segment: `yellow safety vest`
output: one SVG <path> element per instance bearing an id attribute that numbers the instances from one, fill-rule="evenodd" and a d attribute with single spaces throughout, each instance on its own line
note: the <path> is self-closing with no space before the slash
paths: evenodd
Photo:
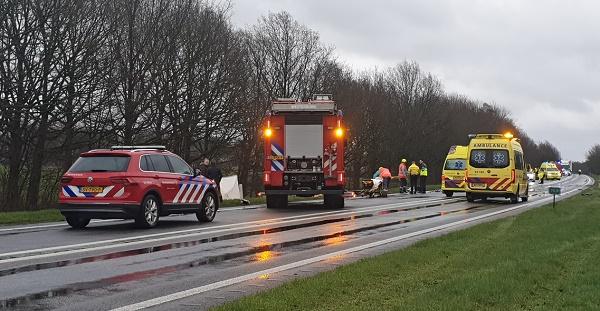
<path id="1" fill-rule="evenodd" d="M 419 174 L 419 167 L 417 165 L 413 164 L 411 164 L 408 170 L 410 175 L 413 176 L 418 176 Z"/>

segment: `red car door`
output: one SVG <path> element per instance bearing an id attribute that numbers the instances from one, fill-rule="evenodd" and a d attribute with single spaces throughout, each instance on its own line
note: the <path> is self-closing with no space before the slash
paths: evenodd
<path id="1" fill-rule="evenodd" d="M 208 185 L 204 177 L 202 176 L 194 176 L 194 172 L 190 165 L 187 164 L 184 160 L 177 156 L 173 155 L 166 156 L 169 161 L 173 173 L 178 179 L 178 190 L 173 199 L 173 203 L 185 207 L 187 206 L 192 207 L 199 205 L 207 189 Z"/>
<path id="2" fill-rule="evenodd" d="M 152 154 L 144 156 L 149 160 L 153 172 L 154 170 L 154 178 L 157 179 L 157 182 L 160 186 L 160 194 L 164 205 L 171 205 L 179 189 L 178 184 L 179 179 L 177 175 L 172 173 L 170 166 L 167 159 L 165 155 L 161 154 Z"/>

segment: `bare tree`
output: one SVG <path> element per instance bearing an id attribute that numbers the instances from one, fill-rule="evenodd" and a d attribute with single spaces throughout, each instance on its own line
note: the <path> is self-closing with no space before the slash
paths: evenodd
<path id="1" fill-rule="evenodd" d="M 24 180 L 20 177 L 26 162 L 25 158 L 31 139 L 31 129 L 35 122 L 34 113 L 38 99 L 40 83 L 35 74 L 39 67 L 39 49 L 38 22 L 35 17 L 33 1 L 23 0 L 10 0 L 3 4 L 6 14 L 3 18 L 0 33 L 3 49 L 2 63 L 0 67 L 0 78 L 2 82 L 2 92 L 3 106 L 1 110 L 5 121 L 8 165 L 8 174 L 6 182 L 3 186 L 4 208 L 14 208 L 20 205 L 20 197 L 22 193 Z"/>
<path id="2" fill-rule="evenodd" d="M 586 157 L 586 165 L 593 174 L 600 174 L 600 144 L 596 144 L 587 152 Z"/>

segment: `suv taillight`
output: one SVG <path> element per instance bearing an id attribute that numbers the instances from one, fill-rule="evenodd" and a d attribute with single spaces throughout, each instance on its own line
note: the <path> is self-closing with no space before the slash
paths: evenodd
<path id="1" fill-rule="evenodd" d="M 73 177 L 69 176 L 63 176 L 60 181 L 62 185 L 63 184 L 67 184 L 70 183 L 73 179 Z"/>

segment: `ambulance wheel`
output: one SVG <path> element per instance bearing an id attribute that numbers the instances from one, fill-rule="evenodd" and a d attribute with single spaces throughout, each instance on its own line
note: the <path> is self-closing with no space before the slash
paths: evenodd
<path id="1" fill-rule="evenodd" d="M 156 196 L 149 194 L 144 199 L 141 204 L 139 213 L 135 220 L 136 225 L 141 228 L 150 228 L 154 227 L 158 224 L 160 211 L 160 203 Z"/>
<path id="2" fill-rule="evenodd" d="M 325 195 L 324 198 L 324 206 L 329 209 L 343 209 L 344 207 L 344 197 L 341 195 Z"/>
<path id="3" fill-rule="evenodd" d="M 471 193 L 467 193 L 466 196 L 468 202 L 474 202 L 475 198 L 474 197 Z"/>
<path id="4" fill-rule="evenodd" d="M 447 197 L 449 198 L 453 196 L 454 192 L 450 191 L 443 191 L 443 192 L 446 196 Z"/>
<path id="5" fill-rule="evenodd" d="M 517 188 L 517 192 L 514 194 L 510 196 L 510 203 L 513 204 L 517 204 L 519 200 L 519 192 L 520 192 L 519 188 Z"/>
<path id="6" fill-rule="evenodd" d="M 78 216 L 67 216 L 66 219 L 67 223 L 74 229 L 82 229 L 86 227 L 90 222 L 90 219 L 77 217 Z"/>
<path id="7" fill-rule="evenodd" d="M 523 202 L 527 202 L 528 200 L 528 195 L 529 197 L 528 193 L 529 191 L 529 187 L 528 185 L 527 190 L 524 196 L 521 197 L 521 201 Z"/>
<path id="8" fill-rule="evenodd" d="M 280 208 L 284 208 L 287 207 L 288 203 L 288 196 L 286 195 L 267 195 L 266 202 L 267 208 L 272 209 Z"/>
<path id="9" fill-rule="evenodd" d="M 218 201 L 215 194 L 212 192 L 207 192 L 202 200 L 200 210 L 196 213 L 197 219 L 201 222 L 211 222 L 214 220 L 216 213 L 218 209 Z"/>

